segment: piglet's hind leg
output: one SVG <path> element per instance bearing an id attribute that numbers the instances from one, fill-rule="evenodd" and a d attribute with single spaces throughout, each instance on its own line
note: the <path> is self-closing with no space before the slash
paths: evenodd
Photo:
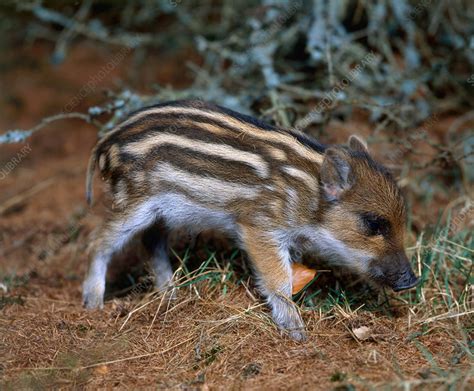
<path id="1" fill-rule="evenodd" d="M 155 216 L 144 204 L 133 209 L 126 215 L 111 221 L 103 228 L 94 257 L 83 285 L 83 303 L 85 307 L 90 309 L 103 307 L 103 300 L 105 291 L 105 287 L 107 268 L 114 254 L 122 249 L 135 235 L 144 230 L 154 222 Z"/>
<path id="2" fill-rule="evenodd" d="M 160 224 L 155 224 L 143 233 L 142 240 L 144 246 L 151 257 L 151 262 L 155 278 L 155 288 L 160 291 L 164 291 L 172 286 L 173 271 L 172 268 L 168 253 L 168 233 L 165 227 Z"/>

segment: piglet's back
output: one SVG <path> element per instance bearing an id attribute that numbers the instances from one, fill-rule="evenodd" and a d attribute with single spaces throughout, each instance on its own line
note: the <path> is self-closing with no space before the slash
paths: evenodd
<path id="1" fill-rule="evenodd" d="M 302 133 L 292 132 L 277 128 L 255 119 L 219 106 L 197 100 L 172 102 L 146 108 L 132 114 L 99 142 L 93 151 L 88 176 L 88 199 L 91 199 L 92 175 L 97 161 L 103 178 L 109 182 L 116 204 L 125 206 L 157 192 L 177 192 L 197 203 L 209 208 L 242 208 L 246 201 L 253 201 L 260 204 L 284 202 L 288 188 L 304 193 L 317 192 L 319 167 L 323 158 L 324 147 L 307 138 Z"/>

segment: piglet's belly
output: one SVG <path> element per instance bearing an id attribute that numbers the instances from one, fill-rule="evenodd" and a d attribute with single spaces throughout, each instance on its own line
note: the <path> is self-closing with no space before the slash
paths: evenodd
<path id="1" fill-rule="evenodd" d="M 213 229 L 234 237 L 238 228 L 233 215 L 225 211 L 212 209 L 198 204 L 181 194 L 172 193 L 168 193 L 152 197 L 141 206 L 142 213 L 154 213 L 157 220 L 162 220 L 169 229 L 186 229 L 196 233 L 205 230 Z"/>

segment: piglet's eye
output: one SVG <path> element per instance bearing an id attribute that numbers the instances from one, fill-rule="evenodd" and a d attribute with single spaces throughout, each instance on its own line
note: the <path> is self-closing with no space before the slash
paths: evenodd
<path id="1" fill-rule="evenodd" d="M 371 213 L 362 213 L 362 220 L 365 231 L 368 236 L 385 235 L 389 233 L 390 229 L 390 225 L 389 221 L 385 218 Z"/>

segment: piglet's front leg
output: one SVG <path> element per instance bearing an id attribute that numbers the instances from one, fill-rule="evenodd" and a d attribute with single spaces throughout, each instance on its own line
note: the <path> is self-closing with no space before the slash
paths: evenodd
<path id="1" fill-rule="evenodd" d="M 257 282 L 271 309 L 273 318 L 276 324 L 287 333 L 292 338 L 296 340 L 301 341 L 306 338 L 304 324 L 297 307 L 292 300 L 292 271 L 289 251 L 286 249 L 281 249 L 273 238 L 268 234 L 259 230 L 258 228 L 246 226 L 241 226 L 242 240 L 246 251 L 254 268 L 256 274 Z"/>

